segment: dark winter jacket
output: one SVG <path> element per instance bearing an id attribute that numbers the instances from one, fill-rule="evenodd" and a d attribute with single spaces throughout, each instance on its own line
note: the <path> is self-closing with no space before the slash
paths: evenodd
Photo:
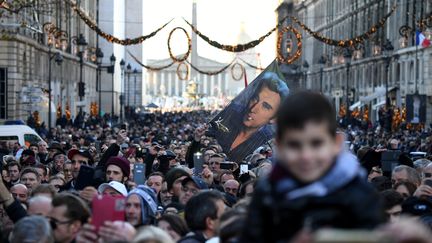
<path id="1" fill-rule="evenodd" d="M 251 204 L 247 221 L 248 223 L 245 228 L 240 242 L 286 242 L 303 229 L 315 230 L 322 227 L 329 227 L 347 229 L 371 229 L 384 222 L 384 212 L 378 194 L 366 181 L 356 160 L 349 156 L 337 160 L 331 169 L 317 182 L 303 185 L 294 180 L 283 167 L 277 164 L 268 179 L 261 181 L 255 190 Z"/>

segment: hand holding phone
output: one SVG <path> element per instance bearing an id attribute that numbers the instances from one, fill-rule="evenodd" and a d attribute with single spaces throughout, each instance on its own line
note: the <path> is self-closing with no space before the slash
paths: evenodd
<path id="1" fill-rule="evenodd" d="M 200 175 L 203 171 L 203 167 L 204 163 L 203 154 L 199 152 L 198 152 L 193 155 L 194 166 L 194 174 L 196 175 Z"/>
<path id="2" fill-rule="evenodd" d="M 146 181 L 146 175 L 145 177 L 146 169 L 146 165 L 144 164 L 134 164 L 134 168 L 133 173 L 134 183 L 136 183 L 136 185 L 144 185 Z"/>
<path id="3" fill-rule="evenodd" d="M 75 190 L 80 191 L 84 189 L 85 187 L 90 186 L 92 185 L 94 177 L 95 172 L 94 168 L 89 166 L 83 165 L 81 165 L 80 168 L 76 181 L 76 183 L 74 187 Z"/>
<path id="4" fill-rule="evenodd" d="M 126 201 L 124 197 L 120 195 L 121 196 L 117 196 L 105 195 L 106 196 L 99 195 L 93 199 L 92 204 L 93 214 L 91 223 L 96 227 L 96 233 L 99 229 L 104 223 L 104 222 L 109 221 L 113 222 L 118 220 L 119 221 L 125 221 L 125 205 Z"/>

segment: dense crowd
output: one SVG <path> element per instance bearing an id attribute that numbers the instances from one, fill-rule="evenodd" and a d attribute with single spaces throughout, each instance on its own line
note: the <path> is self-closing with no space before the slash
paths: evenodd
<path id="1" fill-rule="evenodd" d="M 207 131 L 207 124 L 216 113 L 201 111 L 181 113 L 154 113 L 131 117 L 127 122 L 112 127 L 110 117 L 96 118 L 81 116 L 78 122 L 68 122 L 60 119 L 54 129 L 38 131 L 45 140 L 25 147 L 15 142 L 0 142 L 0 152 L 3 156 L 2 175 L 0 182 L 0 233 L 3 242 L 162 242 L 313 242 L 350 242 L 358 238 L 367 242 L 430 242 L 432 237 L 432 162 L 428 159 L 432 148 L 432 134 L 430 130 L 387 132 L 377 127 L 366 130 L 351 126 L 342 131 L 337 128 L 334 109 L 323 96 L 314 93 L 304 92 L 289 96 L 277 113 L 275 138 L 257 149 L 240 163 L 230 161 L 218 143 Z M 337 229 L 359 230 L 342 232 Z M 106 216 L 117 220 L 104 220 Z"/>

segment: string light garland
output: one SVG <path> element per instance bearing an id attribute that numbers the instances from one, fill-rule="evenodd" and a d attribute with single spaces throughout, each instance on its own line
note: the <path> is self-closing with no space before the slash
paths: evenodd
<path id="1" fill-rule="evenodd" d="M 192 31 L 209 44 L 216 48 L 224 50 L 230 52 L 242 52 L 252 48 L 256 46 L 261 43 L 264 39 L 271 35 L 277 28 L 279 28 L 288 17 L 284 18 L 278 22 L 278 24 L 264 35 L 259 38 L 259 39 L 251 41 L 247 43 L 243 44 L 232 45 L 220 44 L 219 42 L 212 40 L 207 36 L 202 33 L 194 26 L 185 19 L 183 18 L 186 23 L 191 27 Z"/>
<path id="2" fill-rule="evenodd" d="M 180 63 L 186 60 L 189 56 L 192 50 L 192 46 L 191 39 L 189 35 L 185 29 L 181 27 L 175 27 L 174 30 L 173 28 L 169 34 L 167 42 L 168 50 L 170 56 L 173 61 L 176 62 Z M 182 30 L 186 36 L 188 43 L 188 49 L 186 53 L 182 56 L 179 58 L 174 56 L 172 53 L 170 42 L 171 42 L 172 34 L 177 30 Z"/>
<path id="3" fill-rule="evenodd" d="M 193 69 L 199 73 L 202 74 L 212 76 L 217 75 L 223 72 L 232 65 L 235 59 L 233 59 L 229 64 L 216 71 L 205 71 L 201 70 L 195 66 L 187 60 L 186 61 L 191 67 Z"/>
<path id="4" fill-rule="evenodd" d="M 131 39 L 128 38 L 124 39 L 120 39 L 116 37 L 101 30 L 97 24 L 93 22 L 93 20 L 82 10 L 77 6 L 76 2 L 72 1 L 70 1 L 72 8 L 84 22 L 87 26 L 97 33 L 97 34 L 111 43 L 115 43 L 126 46 L 129 45 L 134 45 L 139 44 L 150 38 L 154 36 L 161 30 L 165 28 L 173 19 L 172 19 L 160 27 L 156 30 L 147 35 L 142 36 Z"/>
<path id="5" fill-rule="evenodd" d="M 297 60 L 301 56 L 302 52 L 302 36 L 300 32 L 298 30 L 291 26 L 287 26 L 280 31 L 278 35 L 277 44 L 277 60 L 281 63 L 290 64 Z M 289 31 L 293 33 L 297 41 L 297 45 L 295 53 L 292 55 L 288 54 L 285 58 L 282 52 L 282 42 L 284 33 L 289 33 Z"/>
<path id="6" fill-rule="evenodd" d="M 137 57 L 136 57 L 131 53 L 129 52 L 131 51 L 127 51 L 128 54 L 141 66 L 147 69 L 147 70 L 154 71 L 160 71 L 167 68 L 171 67 L 175 62 L 172 62 L 166 65 L 158 67 L 153 67 L 146 65 L 139 61 Z"/>
<path id="7" fill-rule="evenodd" d="M 352 47 L 364 42 L 365 40 L 369 39 L 372 34 L 376 33 L 378 29 L 382 28 L 385 24 L 387 20 L 395 11 L 397 6 L 396 5 L 392 7 L 391 11 L 382 18 L 367 31 L 360 35 L 350 39 L 341 40 L 331 39 L 323 36 L 320 32 L 316 32 L 312 30 L 306 25 L 297 18 L 293 16 L 288 16 L 280 20 L 276 26 L 264 35 L 259 38 L 259 39 L 251 41 L 245 44 L 230 45 L 222 44 L 214 40 L 212 40 L 207 36 L 202 33 L 194 26 L 185 19 L 184 20 L 198 36 L 212 46 L 216 48 L 231 52 L 242 52 L 254 47 L 261 43 L 264 39 L 270 35 L 283 24 L 286 19 L 290 19 L 308 33 L 314 38 L 328 45 L 344 47 Z"/>
<path id="8" fill-rule="evenodd" d="M 188 79 L 189 74 L 190 70 L 189 71 L 189 66 L 183 62 L 181 62 L 177 67 L 176 73 L 179 79 L 183 81 Z M 181 76 L 181 67 L 184 66 L 186 67 L 186 74 L 183 76 Z"/>
<path id="9" fill-rule="evenodd" d="M 248 62 L 241 58 L 239 58 L 240 60 L 248 66 L 254 69 L 261 70 L 261 71 L 265 69 L 264 68 L 256 66 Z"/>
<path id="10" fill-rule="evenodd" d="M 324 37 L 321 33 L 312 31 L 309 27 L 304 24 L 296 17 L 290 16 L 290 19 L 297 24 L 304 30 L 317 40 L 322 42 L 328 45 L 334 46 L 345 47 L 351 47 L 356 46 L 361 43 L 370 38 L 371 35 L 384 26 L 388 18 L 393 14 L 396 9 L 397 5 L 392 7 L 391 11 L 382 18 L 367 31 L 364 33 L 351 39 L 341 40 L 332 39 Z"/>
<path id="11" fill-rule="evenodd" d="M 243 77 L 245 74 L 245 70 L 243 66 L 239 62 L 235 62 L 231 67 L 231 75 L 233 79 L 233 80 L 238 81 L 240 81 Z M 240 76 L 236 77 L 234 74 L 235 72 L 235 68 L 238 67 L 239 67 L 241 71 Z"/>

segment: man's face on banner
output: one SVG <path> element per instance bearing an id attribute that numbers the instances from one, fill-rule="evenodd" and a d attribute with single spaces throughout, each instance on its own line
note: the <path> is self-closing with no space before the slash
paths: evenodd
<path id="1" fill-rule="evenodd" d="M 249 112 L 245 115 L 243 123 L 245 127 L 250 128 L 258 128 L 263 126 L 269 123 L 274 117 L 277 111 L 281 101 L 280 95 L 276 92 L 271 90 L 266 86 L 264 86 L 255 98 L 249 102 Z"/>

